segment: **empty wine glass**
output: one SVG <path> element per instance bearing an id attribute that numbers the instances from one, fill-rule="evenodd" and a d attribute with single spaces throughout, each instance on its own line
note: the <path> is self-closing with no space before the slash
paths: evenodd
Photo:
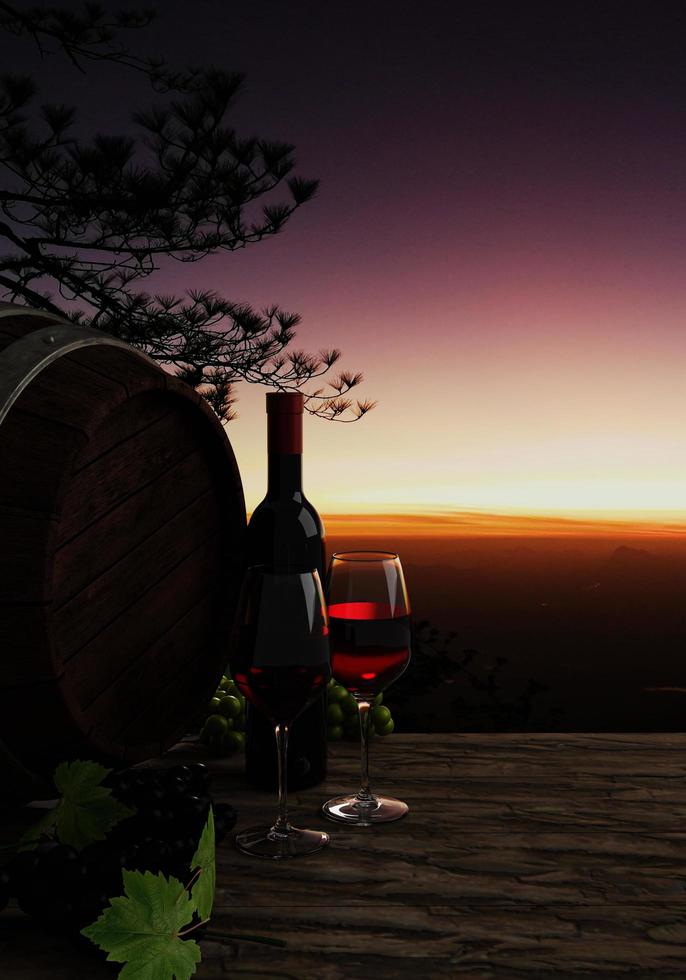
<path id="1" fill-rule="evenodd" d="M 329 836 L 324 832 L 293 827 L 288 820 L 287 805 L 286 763 L 289 725 L 325 688 L 331 675 L 330 670 L 327 613 L 317 570 L 255 566 L 248 569 L 239 602 L 234 639 L 229 659 L 233 678 L 240 692 L 274 724 L 278 755 L 279 795 L 277 820 L 272 826 L 251 828 L 235 836 L 235 843 L 240 850 L 255 856 L 278 859 L 315 852 L 328 844 Z"/>
<path id="2" fill-rule="evenodd" d="M 374 795 L 369 788 L 368 759 L 369 714 L 372 700 L 402 674 L 410 659 L 411 636 L 410 609 L 401 564 L 397 553 L 359 551 L 334 553 L 329 567 L 326 584 L 330 633 L 332 673 L 354 696 L 358 704 L 361 732 L 361 788 L 357 794 L 338 797 L 323 803 L 322 812 L 331 819 L 363 826 L 397 820 L 408 812 L 407 804 L 391 797 Z"/>

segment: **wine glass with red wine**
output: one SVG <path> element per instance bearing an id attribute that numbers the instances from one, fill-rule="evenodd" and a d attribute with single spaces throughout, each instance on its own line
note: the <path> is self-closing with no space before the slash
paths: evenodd
<path id="1" fill-rule="evenodd" d="M 326 686 L 331 675 L 327 615 L 319 576 L 316 570 L 269 566 L 253 566 L 247 570 L 237 613 L 235 634 L 229 659 L 233 678 L 241 693 L 273 724 L 277 744 L 279 787 L 277 819 L 273 826 L 252 828 L 238 834 L 234 840 L 240 851 L 260 857 L 278 859 L 316 852 L 330 841 L 325 832 L 296 828 L 290 824 L 287 811 L 286 765 L 289 727 L 296 717 L 313 702 Z"/>
<path id="2" fill-rule="evenodd" d="M 408 811 L 407 804 L 391 797 L 374 795 L 369 788 L 368 761 L 369 714 L 372 700 L 402 674 L 410 659 L 411 635 L 410 608 L 401 563 L 396 553 L 358 551 L 333 554 L 327 577 L 327 590 L 332 672 L 357 700 L 361 730 L 361 788 L 357 794 L 334 798 L 323 804 L 322 812 L 333 820 L 364 826 L 401 819 Z"/>

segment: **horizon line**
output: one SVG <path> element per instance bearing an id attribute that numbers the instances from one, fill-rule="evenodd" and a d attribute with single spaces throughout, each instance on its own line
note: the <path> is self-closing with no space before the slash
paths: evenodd
<path id="1" fill-rule="evenodd" d="M 639 515 L 634 511 L 578 512 L 574 515 L 567 512 L 548 513 L 514 512 L 499 512 L 471 509 L 443 509 L 410 513 L 391 511 L 322 513 L 323 518 L 334 534 L 355 528 L 370 534 L 384 533 L 389 529 L 411 533 L 442 532 L 457 535 L 580 535 L 585 533 L 595 536 L 599 533 L 680 536 L 686 533 L 686 512 L 678 515 L 673 512 L 645 511 Z"/>

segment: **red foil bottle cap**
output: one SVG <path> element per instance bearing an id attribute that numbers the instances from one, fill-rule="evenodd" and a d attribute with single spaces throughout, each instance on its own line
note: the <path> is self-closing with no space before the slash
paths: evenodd
<path id="1" fill-rule="evenodd" d="M 266 409 L 268 416 L 268 454 L 302 454 L 303 449 L 302 426 L 304 407 L 304 396 L 298 392 L 279 393 L 266 394 Z"/>
<path id="2" fill-rule="evenodd" d="M 304 410 L 304 397 L 302 393 L 298 392 L 277 392 L 266 394 L 266 410 L 268 414 L 303 414 Z"/>

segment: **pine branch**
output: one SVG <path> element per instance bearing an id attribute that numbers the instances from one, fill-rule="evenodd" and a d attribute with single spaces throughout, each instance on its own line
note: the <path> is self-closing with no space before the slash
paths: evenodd
<path id="1" fill-rule="evenodd" d="M 339 361 L 339 350 L 311 353 L 289 350 L 301 317 L 273 306 L 261 311 L 210 292 L 189 290 L 181 295 L 148 295 L 139 285 L 169 259 L 185 264 L 252 245 L 281 232 L 297 210 L 314 198 L 319 182 L 295 174 L 294 148 L 286 142 L 238 136 L 226 120 L 243 85 L 243 75 L 209 67 L 173 71 L 164 61 L 134 56 L 120 40 L 123 33 L 149 25 L 152 11 L 107 13 L 96 3 L 85 3 L 78 10 L 57 6 L 28 9 L 0 0 L 0 29 L 33 41 L 42 57 L 62 53 L 80 71 L 104 60 L 143 74 L 167 100 L 133 114 L 134 135 L 95 134 L 87 141 L 71 135 L 77 114 L 71 106 L 45 104 L 35 109 L 36 87 L 29 77 L 0 77 L 0 174 L 5 175 L 0 194 L 0 236 L 10 248 L 0 260 L 0 284 L 10 299 L 66 315 L 75 323 L 98 327 L 138 347 L 195 385 L 224 419 L 235 417 L 236 384 L 245 382 L 304 392 L 309 413 L 332 420 L 356 421 L 375 405 L 346 397 L 362 380 L 362 374 L 343 372 L 323 388 L 311 387 Z"/>

